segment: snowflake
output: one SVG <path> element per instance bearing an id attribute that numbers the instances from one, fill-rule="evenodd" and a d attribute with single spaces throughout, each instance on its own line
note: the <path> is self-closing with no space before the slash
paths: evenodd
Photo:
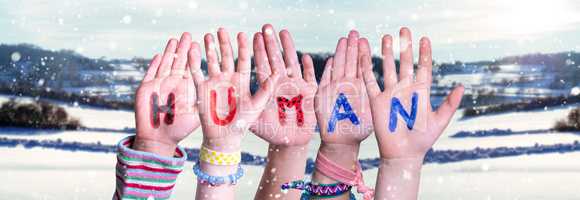
<path id="1" fill-rule="evenodd" d="M 571 95 L 576 96 L 580 95 L 580 87 L 576 86 L 577 87 L 573 87 L 570 92 Z"/>
<path id="2" fill-rule="evenodd" d="M 122 18 L 121 22 L 125 24 L 131 24 L 132 22 L 132 17 L 130 15 L 126 15 Z"/>
<path id="3" fill-rule="evenodd" d="M 197 2 L 193 1 L 192 1 L 188 3 L 188 7 L 192 9 L 197 9 L 198 7 L 198 6 Z"/>
<path id="4" fill-rule="evenodd" d="M 11 58 L 12 62 L 18 62 L 21 58 L 21 54 L 18 52 L 14 52 L 11 54 Z"/>
<path id="5" fill-rule="evenodd" d="M 412 178 L 412 176 L 410 172 L 406 170 L 403 170 L 403 178 L 406 180 L 411 180 Z"/>

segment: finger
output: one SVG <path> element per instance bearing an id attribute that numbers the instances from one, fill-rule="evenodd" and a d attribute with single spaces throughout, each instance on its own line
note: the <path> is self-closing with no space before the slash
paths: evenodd
<path id="1" fill-rule="evenodd" d="M 249 95 L 250 93 L 250 78 L 251 74 L 250 48 L 246 34 L 240 31 L 237 36 L 238 48 L 238 52 L 237 71 L 240 75 L 240 81 L 241 93 Z"/>
<path id="2" fill-rule="evenodd" d="M 372 59 L 371 51 L 369 43 L 367 39 L 365 38 L 360 38 L 358 41 L 358 54 L 359 58 L 365 55 L 369 57 L 371 65 L 371 71 L 373 70 Z M 360 64 L 360 61 L 358 66 L 357 66 L 356 72 L 357 71 L 356 77 L 359 78 L 363 78 L 362 72 L 365 68 L 364 69 L 365 66 Z"/>
<path id="3" fill-rule="evenodd" d="M 284 60 L 286 65 L 287 72 L 289 77 L 295 77 L 302 78 L 302 74 L 300 72 L 300 66 L 297 55 L 296 50 L 294 46 L 293 40 L 290 34 L 287 30 L 282 30 L 279 35 L 280 35 L 280 40 L 282 45 L 283 51 Z"/>
<path id="4" fill-rule="evenodd" d="M 185 80 L 185 93 L 184 95 L 186 99 L 187 105 L 195 105 L 196 102 L 195 101 L 196 93 L 195 88 L 195 81 L 192 77 L 191 68 L 189 65 L 190 64 L 186 64 L 184 71 L 183 79 Z M 192 44 L 188 45 L 191 46 L 191 45 Z"/>
<path id="5" fill-rule="evenodd" d="M 224 72 L 234 72 L 234 63 L 233 52 L 229 36 L 229 33 L 223 28 L 219 28 L 218 31 L 218 39 L 220 48 L 221 60 L 221 71 Z"/>
<path id="6" fill-rule="evenodd" d="M 209 77 L 215 76 L 219 74 L 221 72 L 219 68 L 219 62 L 218 62 L 216 46 L 213 36 L 213 35 L 208 33 L 204 36 L 204 40 L 206 56 L 208 67 L 208 73 Z"/>
<path id="7" fill-rule="evenodd" d="M 191 46 L 191 36 L 189 33 L 185 32 L 186 33 L 183 33 L 180 39 L 177 50 L 175 60 L 173 61 L 173 65 L 171 70 L 171 74 L 183 75 L 184 74 L 187 61 L 188 52 Z"/>
<path id="8" fill-rule="evenodd" d="M 396 84 L 398 80 L 396 70 L 396 68 L 392 46 L 393 42 L 393 39 L 391 35 L 385 35 L 382 39 L 382 56 L 383 60 L 382 64 L 383 72 L 383 76 L 385 87 L 385 88 L 388 86 L 392 86 Z"/>
<path id="9" fill-rule="evenodd" d="M 417 70 L 417 74 L 416 78 L 418 82 L 420 82 L 431 83 L 432 73 L 432 53 L 430 41 L 428 38 L 425 37 L 420 40 L 420 48 L 419 65 Z"/>
<path id="10" fill-rule="evenodd" d="M 461 85 L 453 89 L 453 91 L 449 94 L 444 102 L 440 105 L 435 114 L 435 118 L 438 128 L 438 130 L 441 130 L 439 134 L 441 134 L 442 130 L 448 125 L 450 121 L 457 109 L 461 102 L 462 97 L 464 92 L 464 87 Z"/>
<path id="11" fill-rule="evenodd" d="M 269 100 L 273 93 L 274 89 L 275 86 L 278 81 L 280 74 L 274 73 L 272 75 L 268 77 L 268 79 L 264 81 L 264 83 L 258 90 L 252 98 L 252 105 L 256 106 L 256 108 L 264 108 L 266 104 Z"/>
<path id="12" fill-rule="evenodd" d="M 346 38 L 340 38 L 337 44 L 337 45 L 333 61 L 333 65 L 332 77 L 331 75 L 332 80 L 337 80 L 343 77 L 344 73 L 344 67 L 346 60 L 347 40 Z"/>
<path id="13" fill-rule="evenodd" d="M 164 52 L 164 54 L 162 57 L 160 65 L 156 75 L 156 77 L 160 78 L 164 77 L 169 76 L 171 68 L 171 66 L 175 57 L 175 52 L 177 47 L 177 43 L 178 43 L 176 39 L 173 38 L 169 40 L 169 41 Z"/>
<path id="14" fill-rule="evenodd" d="M 284 75 L 284 76 L 287 75 L 286 69 L 282 59 L 283 59 L 279 49 L 276 37 L 274 28 L 269 24 L 267 24 L 262 27 L 262 36 L 263 36 L 267 54 L 268 60 L 271 67 L 273 73 L 280 73 Z"/>
<path id="15" fill-rule="evenodd" d="M 183 75 L 184 80 L 185 79 L 191 79 L 192 77 L 191 71 L 192 71 L 190 66 L 188 65 L 190 64 L 186 64 Z M 188 56 L 187 53 L 186 56 Z"/>
<path id="16" fill-rule="evenodd" d="M 257 76 L 258 82 L 261 83 L 265 81 L 271 73 L 271 71 L 269 65 L 262 34 L 258 32 L 254 34 L 253 44 L 254 60 L 256 66 Z"/>
<path id="17" fill-rule="evenodd" d="M 194 41 L 191 45 L 188 55 L 188 65 L 192 75 L 195 83 L 196 83 L 196 87 L 205 80 L 203 73 L 201 69 L 201 49 L 199 43 L 195 42 Z"/>
<path id="18" fill-rule="evenodd" d="M 346 63 L 344 67 L 344 76 L 348 78 L 352 78 L 356 77 L 357 65 L 359 59 L 358 54 L 358 43 L 359 35 L 357 31 L 352 30 L 349 33 L 347 41 L 346 59 Z"/>
<path id="19" fill-rule="evenodd" d="M 365 54 L 361 58 L 360 62 L 362 66 L 363 70 L 363 76 L 369 97 L 374 97 L 380 94 L 381 91 L 376 80 L 376 78 L 373 71 L 373 68 L 370 56 Z"/>
<path id="20" fill-rule="evenodd" d="M 150 63 L 146 73 L 143 79 L 143 82 L 145 82 L 153 80 L 158 69 L 161 61 L 161 56 L 158 54 L 156 54 Z"/>
<path id="21" fill-rule="evenodd" d="M 327 59 L 324 71 L 323 72 L 319 86 L 320 87 L 327 86 L 325 85 L 329 84 L 332 78 L 333 64 L 333 57 L 331 57 Z"/>
<path id="22" fill-rule="evenodd" d="M 316 81 L 314 67 L 313 61 L 310 55 L 306 54 L 305 53 L 302 57 L 303 69 L 303 75 L 304 79 L 306 82 L 316 84 Z"/>
<path id="23" fill-rule="evenodd" d="M 412 42 L 412 38 L 411 33 L 409 29 L 405 27 L 403 27 L 400 31 L 400 62 L 399 81 L 402 81 L 406 79 L 411 79 L 412 81 L 413 75 L 413 59 Z"/>

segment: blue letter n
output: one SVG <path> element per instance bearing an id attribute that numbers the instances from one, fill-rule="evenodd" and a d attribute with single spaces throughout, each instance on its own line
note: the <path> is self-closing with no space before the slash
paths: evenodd
<path id="1" fill-rule="evenodd" d="M 410 116 L 409 114 L 404 108 L 399 99 L 395 97 L 392 98 L 390 114 L 390 118 L 389 127 L 390 132 L 394 132 L 396 130 L 398 121 L 397 118 L 397 114 L 398 112 L 406 123 L 409 130 L 412 130 L 416 119 L 417 113 L 417 109 L 418 95 L 415 91 L 412 96 L 411 103 L 411 112 Z"/>

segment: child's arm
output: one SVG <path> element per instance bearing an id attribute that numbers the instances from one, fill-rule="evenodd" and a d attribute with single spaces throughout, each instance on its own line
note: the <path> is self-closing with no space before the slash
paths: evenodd
<path id="1" fill-rule="evenodd" d="M 234 199 L 234 189 L 237 182 L 243 175 L 243 170 L 240 166 L 240 145 L 243 134 L 251 123 L 255 122 L 270 98 L 278 77 L 275 73 L 269 76 L 259 84 L 263 85 L 253 97 L 250 91 L 250 82 L 251 64 L 250 47 L 245 34 L 240 32 L 237 36 L 238 48 L 238 61 L 234 63 L 233 52 L 228 34 L 225 29 L 219 28 L 218 33 L 219 47 L 214 41 L 213 34 L 206 34 L 204 39 L 208 68 L 208 78 L 204 77 L 200 67 L 201 59 L 200 45 L 194 42 L 189 52 L 189 64 L 196 85 L 198 101 L 198 105 L 204 137 L 200 155 L 200 160 L 194 168 L 194 172 L 197 176 L 198 180 L 196 199 L 217 199 L 221 200 Z M 219 62 L 217 53 L 218 47 L 221 55 L 221 59 Z"/>
<path id="2" fill-rule="evenodd" d="M 154 57 L 136 94 L 135 111 L 137 132 L 136 136 L 132 136 L 122 140 L 118 145 L 118 149 L 116 173 L 117 187 L 114 198 L 118 199 L 135 198 L 141 198 L 146 199 L 151 196 L 161 199 L 170 197 L 177 176 L 182 170 L 183 164 L 187 158 L 186 153 L 177 144 L 186 137 L 194 130 L 199 127 L 199 119 L 195 104 L 196 98 L 194 84 L 189 72 L 186 73 L 187 53 L 191 44 L 191 37 L 189 33 L 184 33 L 179 41 L 175 39 L 170 39 L 163 55 Z"/>
<path id="3" fill-rule="evenodd" d="M 364 76 L 371 105 L 375 132 L 379 146 L 381 161 L 375 189 L 375 199 L 386 199 L 409 200 L 417 199 L 420 177 L 420 172 L 425 154 L 429 150 L 446 127 L 460 103 L 464 89 L 462 86 L 456 87 L 436 111 L 432 111 L 430 99 L 430 88 L 432 81 L 432 66 L 431 45 L 427 38 L 421 39 L 420 46 L 419 66 L 414 78 L 411 32 L 406 28 L 402 28 L 400 32 L 400 45 L 401 53 L 400 72 L 397 79 L 392 48 L 392 37 L 388 35 L 383 37 L 382 46 L 383 66 L 385 89 L 380 91 L 373 72 L 370 54 L 364 55 L 362 60 L 364 67 Z M 368 43 L 362 45 L 368 47 Z"/>
<path id="4" fill-rule="evenodd" d="M 336 184 L 346 184 L 350 190 L 358 190 L 367 197 L 372 196 L 372 192 L 364 185 L 358 159 L 360 143 L 372 133 L 372 123 L 369 103 L 362 75 L 362 70 L 359 66 L 359 55 L 362 50 L 359 45 L 361 40 L 357 31 L 351 31 L 347 38 L 341 38 L 338 42 L 334 57 L 328 61 L 315 99 L 316 111 L 322 142 L 319 148 L 316 164 L 316 169 L 313 175 L 313 184 L 319 186 L 323 184 L 331 184 L 332 190 L 342 186 Z M 350 191 L 346 191 L 337 195 L 323 194 L 327 199 L 349 199 Z"/>
<path id="5" fill-rule="evenodd" d="M 268 161 L 260 182 L 255 198 L 260 200 L 271 199 L 282 199 L 294 200 L 300 198 L 300 191 L 292 190 L 282 193 L 281 186 L 285 183 L 304 178 L 308 148 L 308 144 L 314 133 L 316 122 L 313 100 L 317 87 L 312 60 L 308 55 L 302 56 L 304 71 L 301 72 L 297 54 L 290 33 L 284 30 L 279 33 L 283 51 L 283 55 L 279 51 L 276 33 L 271 25 L 263 25 L 262 31 L 254 35 L 254 57 L 257 68 L 257 78 L 261 82 L 273 73 L 279 73 L 281 77 L 278 82 L 273 98 L 267 105 L 257 122 L 249 129 L 254 133 L 269 143 L 268 152 Z"/>

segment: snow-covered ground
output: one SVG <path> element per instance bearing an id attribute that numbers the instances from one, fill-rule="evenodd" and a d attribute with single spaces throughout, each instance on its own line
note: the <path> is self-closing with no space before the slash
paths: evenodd
<path id="1" fill-rule="evenodd" d="M 476 160 L 445 164 L 429 164 L 424 166 L 421 185 L 421 199 L 580 199 L 577 189 L 580 184 L 580 152 L 561 154 L 549 154 Z M 79 152 L 72 152 L 38 148 L 28 149 L 18 148 L 0 148 L 0 154 L 4 158 L 0 162 L 0 175 L 6 184 L 0 184 L 0 199 L 110 199 L 114 185 L 115 154 Z M 560 133 L 474 138 L 450 138 L 449 136 L 461 130 L 466 131 L 483 130 L 495 128 L 518 131 L 550 129 L 557 120 L 564 117 L 571 107 L 544 111 L 521 112 L 484 116 L 461 121 L 460 110 L 450 126 L 433 148 L 443 150 L 448 149 L 467 150 L 479 147 L 513 147 L 540 144 L 570 143 L 580 139 L 580 134 Z M 28 139 L 44 139 L 86 142 L 100 142 L 104 144 L 113 144 L 129 134 L 124 133 L 89 131 L 53 131 L 0 128 L 0 137 Z M 80 119 L 85 126 L 93 128 L 121 129 L 134 127 L 134 115 L 132 111 L 106 110 L 92 107 L 61 104 L 72 115 Z M 263 166 L 245 166 L 247 173 L 237 190 L 239 199 L 251 199 L 259 181 Z M 175 190 L 174 199 L 193 199 L 195 190 L 195 177 L 190 169 L 181 174 Z M 267 144 L 249 132 L 244 139 L 243 151 L 265 156 Z M 361 158 L 372 158 L 379 157 L 375 137 L 370 137 L 361 146 Z M 180 145 L 188 147 L 199 147 L 202 137 L 201 133 L 198 129 Z M 364 171 L 366 183 L 374 186 L 377 169 Z M 316 136 L 310 147 L 311 158 L 315 155 L 320 139 Z M 0 102 L 6 101 L 10 96 L 0 96 Z M 193 163 L 188 162 L 186 168 L 191 169 Z"/>
<path id="2" fill-rule="evenodd" d="M 542 200 L 546 199 L 571 200 L 580 198 L 577 189 L 580 182 L 580 153 L 570 153 L 527 156 L 481 160 L 439 165 L 425 165 L 422 172 L 420 198 L 432 200 L 479 199 L 483 200 L 492 199 L 502 199 Z M 115 159 L 114 154 L 108 154 L 51 150 L 18 148 L 12 149 L 0 148 L 0 155 L 4 156 L 0 169 L 0 176 L 5 184 L 0 185 L 1 199 L 36 200 L 84 199 L 110 199 L 114 186 L 114 171 Z M 246 175 L 238 186 L 237 191 L 238 199 L 252 199 L 253 195 L 256 190 L 263 168 L 254 166 L 245 166 Z M 180 175 L 173 195 L 174 199 L 193 199 L 196 185 L 194 176 L 191 170 L 186 170 Z M 365 179 L 368 185 L 374 185 L 377 169 L 364 171 Z M 186 168 L 191 169 L 193 163 L 187 162 Z"/>

